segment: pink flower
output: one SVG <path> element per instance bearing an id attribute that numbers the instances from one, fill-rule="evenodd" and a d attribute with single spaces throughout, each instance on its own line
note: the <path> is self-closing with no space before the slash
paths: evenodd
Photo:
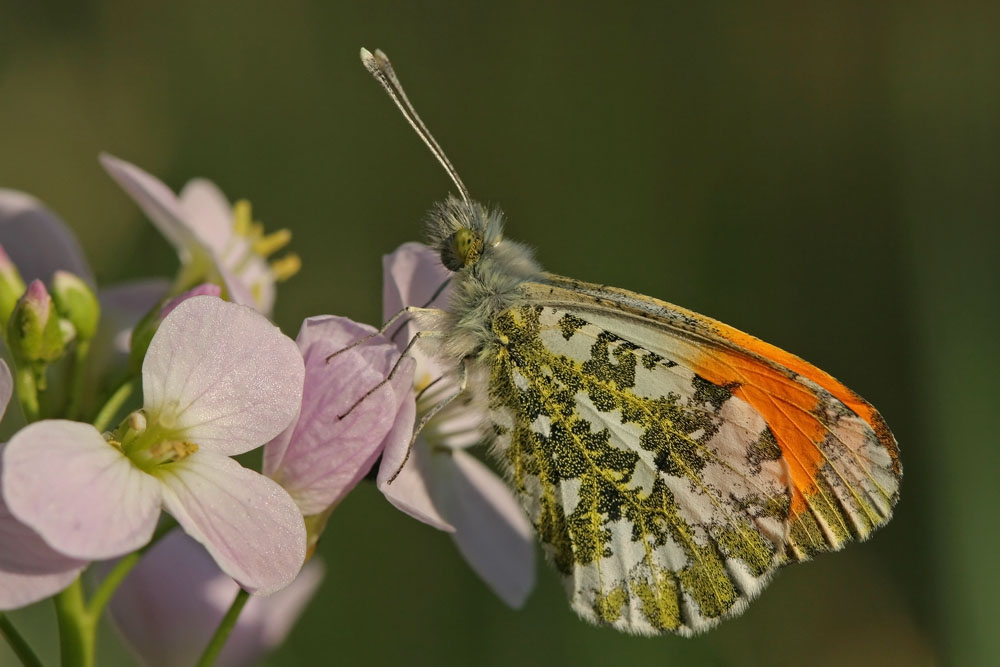
<path id="1" fill-rule="evenodd" d="M 290 232 L 282 229 L 265 237 L 261 225 L 252 221 L 249 203 L 244 201 L 231 204 L 222 192 L 210 181 L 197 179 L 188 182 L 178 196 L 159 180 L 136 166 L 107 154 L 101 154 L 100 160 L 105 169 L 138 204 L 161 233 L 176 249 L 182 264 L 179 288 L 183 290 L 202 282 L 213 282 L 224 287 L 230 301 L 253 307 L 265 315 L 270 315 L 275 297 L 275 283 L 286 279 L 298 271 L 300 262 L 296 255 L 290 254 L 269 263 L 267 257 L 283 247 L 290 239 Z"/>
<path id="2" fill-rule="evenodd" d="M 220 570 L 207 552 L 183 532 L 175 531 L 166 536 L 149 551 L 121 584 L 110 604 L 111 615 L 117 628 L 144 664 L 153 667 L 185 667 L 196 662 L 238 591 L 238 585 Z M 321 582 L 324 566 L 313 559 L 303 567 L 296 579 L 286 588 L 270 596 L 255 596 L 247 602 L 216 664 L 221 666 L 250 665 L 281 644 Z"/>
<path id="3" fill-rule="evenodd" d="M 85 561 L 69 558 L 51 549 L 36 532 L 12 516 L 0 492 L 0 577 L 0 611 L 19 608 L 51 596 L 69 585 L 86 565 Z M 0 359 L 0 418 L 2 418 L 12 394 L 12 377 L 6 364 Z M 0 445 L 0 478 L 2 478 L 4 445 Z"/>
<path id="4" fill-rule="evenodd" d="M 222 569 L 250 592 L 268 593 L 281 589 L 293 580 L 305 556 L 305 528 L 295 503 L 278 484 L 228 458 L 256 448 L 285 429 L 300 408 L 304 368 L 297 346 L 254 310 L 201 295 L 184 301 L 164 319 L 150 344 L 142 366 L 144 406 L 111 434 L 102 435 L 89 424 L 60 420 L 39 421 L 18 431 L 3 451 L 2 494 L 12 515 L 35 530 L 56 551 L 79 560 L 106 559 L 133 551 L 150 541 L 161 507 L 171 513 L 186 532 L 204 545 Z"/>
<path id="5" fill-rule="evenodd" d="M 320 515 L 338 503 L 371 468 L 387 442 L 408 442 L 412 432 L 415 407 L 412 390 L 413 360 L 404 359 L 391 382 L 380 385 L 400 357 L 396 346 L 380 336 L 346 350 L 350 344 L 374 333 L 374 328 L 341 317 L 319 316 L 304 320 L 297 340 L 306 368 L 302 407 L 297 420 L 264 448 L 263 472 L 283 486 L 296 501 L 304 516 Z M 358 404 L 359 399 L 378 385 L 377 390 Z"/>
<path id="6" fill-rule="evenodd" d="M 398 476 L 390 485 L 389 480 L 406 458 L 406 442 L 392 443 L 386 447 L 378 476 L 378 487 L 394 505 L 418 519 L 443 530 L 449 530 L 459 550 L 473 569 L 506 603 L 514 607 L 521 606 L 534 585 L 534 539 L 530 523 L 505 483 L 465 449 L 483 440 L 482 428 L 486 420 L 485 407 L 457 400 L 432 419 L 422 431 Z M 424 306 L 450 276 L 435 252 L 419 243 L 407 243 L 383 259 L 383 307 L 386 320 L 406 305 Z M 418 417 L 436 403 L 457 391 L 454 369 L 443 368 L 416 346 L 411 353 L 416 361 L 414 386 L 417 391 L 425 390 L 417 406 Z M 409 321 L 394 339 L 402 347 L 417 330 Z M 450 293 L 446 288 L 430 305 L 445 308 Z"/>

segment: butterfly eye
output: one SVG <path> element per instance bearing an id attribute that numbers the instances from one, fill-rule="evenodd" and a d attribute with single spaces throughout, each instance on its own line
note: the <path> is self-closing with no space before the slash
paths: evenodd
<path id="1" fill-rule="evenodd" d="M 443 255 L 443 262 L 449 270 L 456 271 L 475 263 L 483 250 L 483 241 L 476 233 L 467 228 L 461 228 L 452 235 L 446 251 Z"/>

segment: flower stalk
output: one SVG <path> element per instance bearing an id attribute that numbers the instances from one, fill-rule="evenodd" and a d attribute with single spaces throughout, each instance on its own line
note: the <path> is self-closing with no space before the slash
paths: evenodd
<path id="1" fill-rule="evenodd" d="M 61 663 L 63 667 L 92 667 L 95 663 L 95 640 L 96 620 L 86 608 L 81 580 L 77 578 L 70 586 L 54 597 L 59 630 Z"/>
<path id="2" fill-rule="evenodd" d="M 211 667 L 221 652 L 241 613 L 249 598 L 249 593 L 241 588 L 237 593 L 229 609 L 223 618 L 201 657 L 198 663 L 198 667 Z"/>

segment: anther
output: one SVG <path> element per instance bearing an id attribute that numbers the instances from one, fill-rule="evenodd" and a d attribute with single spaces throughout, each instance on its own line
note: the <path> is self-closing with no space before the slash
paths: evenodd
<path id="1" fill-rule="evenodd" d="M 301 268 L 301 259 L 296 253 L 288 253 L 282 257 L 270 262 L 271 273 L 276 281 L 282 282 L 294 276 Z"/>
<path id="2" fill-rule="evenodd" d="M 265 235 L 253 242 L 253 249 L 255 253 L 263 257 L 268 257 L 288 244 L 292 237 L 291 231 L 287 229 L 280 229 L 272 233 Z"/>

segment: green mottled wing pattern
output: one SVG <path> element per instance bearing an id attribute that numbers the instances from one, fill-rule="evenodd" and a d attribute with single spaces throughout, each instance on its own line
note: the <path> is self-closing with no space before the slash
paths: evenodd
<path id="1" fill-rule="evenodd" d="M 554 565 L 564 577 L 574 609 L 588 620 L 638 634 L 670 632 L 689 634 L 709 628 L 724 617 L 739 613 L 783 561 L 789 500 L 788 471 L 774 438 L 760 414 L 725 387 L 711 384 L 678 362 L 631 343 L 626 329 L 609 332 L 564 309 L 523 304 L 496 315 L 492 327 L 499 342 L 490 374 L 490 405 L 499 456 Z"/>

